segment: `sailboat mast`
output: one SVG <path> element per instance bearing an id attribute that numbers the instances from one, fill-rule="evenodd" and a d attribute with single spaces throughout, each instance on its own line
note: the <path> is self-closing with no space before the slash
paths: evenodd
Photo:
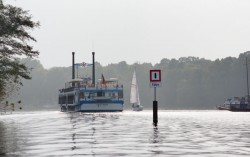
<path id="1" fill-rule="evenodd" d="M 136 93 L 137 99 L 137 104 L 140 105 L 140 103 L 139 92 L 137 78 L 136 80 L 136 89 L 137 95 Z"/>
<path id="2" fill-rule="evenodd" d="M 75 59 L 74 61 L 75 57 L 74 59 L 75 52 L 72 52 L 72 79 L 75 79 Z"/>
<path id="3" fill-rule="evenodd" d="M 248 58 L 246 56 L 246 66 L 247 80 L 247 98 L 248 100 L 247 101 L 249 105 L 249 88 L 248 75 Z"/>

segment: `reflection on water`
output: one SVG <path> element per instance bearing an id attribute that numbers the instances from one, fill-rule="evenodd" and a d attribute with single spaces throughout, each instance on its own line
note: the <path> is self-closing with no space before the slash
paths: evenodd
<path id="1" fill-rule="evenodd" d="M 0 118 L 0 156 L 17 156 L 17 154 L 22 153 L 22 152 L 19 146 L 19 143 L 24 142 L 26 141 L 21 137 L 18 134 L 18 124 L 16 124 L 14 120 L 3 120 L 2 122 Z"/>
<path id="2" fill-rule="evenodd" d="M 6 152 L 7 149 L 6 144 L 7 143 L 6 140 L 5 134 L 6 130 L 5 132 L 6 129 L 3 122 L 0 121 L 0 155 L 2 155 L 6 154 L 7 150 Z"/>
<path id="3" fill-rule="evenodd" d="M 159 131 L 157 126 L 153 127 L 153 132 L 152 139 L 149 140 L 153 143 L 160 143 L 161 141 L 161 139 Z"/>
<path id="4" fill-rule="evenodd" d="M 0 116 L 0 156 L 12 157 L 13 156 L 23 157 L 30 156 L 88 156 L 100 157 L 108 156 L 134 156 L 139 157 L 150 156 L 250 156 L 250 113 L 240 113 L 212 111 L 160 111 L 158 115 L 159 119 L 157 127 L 152 124 L 152 111 L 137 112 L 127 111 L 120 113 L 69 113 L 53 112 L 35 112 L 6 115 Z"/>

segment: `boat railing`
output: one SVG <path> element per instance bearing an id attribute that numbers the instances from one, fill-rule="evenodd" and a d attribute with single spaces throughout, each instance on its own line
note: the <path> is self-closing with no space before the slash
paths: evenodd
<path id="1" fill-rule="evenodd" d="M 64 88 L 59 90 L 60 92 L 61 93 L 70 92 L 75 90 L 75 87 L 71 87 L 67 88 Z"/>
<path id="2" fill-rule="evenodd" d="M 118 88 L 123 88 L 123 85 L 115 84 L 98 84 L 94 87 L 98 89 L 101 88 L 115 88 L 113 89 Z"/>
<path id="3" fill-rule="evenodd" d="M 123 85 L 113 84 L 109 85 L 109 84 L 104 85 L 106 84 L 98 84 L 94 85 L 92 84 L 88 84 L 86 85 L 79 85 L 66 88 L 61 89 L 59 90 L 61 93 L 74 91 L 75 90 L 83 88 L 94 89 L 108 89 L 106 88 L 113 89 L 123 89 Z"/>

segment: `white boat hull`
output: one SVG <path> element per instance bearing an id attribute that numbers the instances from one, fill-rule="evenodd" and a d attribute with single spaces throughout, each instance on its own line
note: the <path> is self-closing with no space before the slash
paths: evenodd
<path id="1" fill-rule="evenodd" d="M 142 111 L 143 110 L 143 106 L 139 106 L 137 107 L 133 107 L 133 111 Z"/>
<path id="2" fill-rule="evenodd" d="M 61 111 L 64 112 L 71 112 L 69 111 L 78 112 L 119 112 L 123 111 L 123 104 L 111 104 L 107 103 L 103 104 L 99 103 L 101 104 L 95 104 L 91 103 L 91 104 L 74 105 L 64 105 L 66 104 L 61 105 Z"/>
<path id="3" fill-rule="evenodd" d="M 80 110 L 78 111 L 83 112 L 118 112 L 123 111 L 123 105 L 121 104 L 108 104 L 104 103 L 106 104 L 85 104 L 81 105 Z"/>

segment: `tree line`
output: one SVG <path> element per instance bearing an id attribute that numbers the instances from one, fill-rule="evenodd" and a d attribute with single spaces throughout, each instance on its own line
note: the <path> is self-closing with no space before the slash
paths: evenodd
<path id="1" fill-rule="evenodd" d="M 131 104 L 129 103 L 130 87 L 134 70 L 136 71 L 141 103 L 146 109 L 152 109 L 153 94 L 153 90 L 149 85 L 149 71 L 153 69 L 160 69 L 162 72 L 162 87 L 157 88 L 157 98 L 160 109 L 215 109 L 215 106 L 223 103 L 225 99 L 234 96 L 243 96 L 247 94 L 246 78 L 246 57 L 249 56 L 250 52 L 241 53 L 238 58 L 237 57 L 228 57 L 213 61 L 195 57 L 184 57 L 177 59 L 163 59 L 157 64 L 153 65 L 150 63 L 136 63 L 129 65 L 124 61 L 114 64 L 110 64 L 106 66 L 102 66 L 100 63 L 96 62 L 96 79 L 101 78 L 102 73 L 106 79 L 111 78 L 118 78 L 119 82 L 124 85 L 124 98 L 125 100 L 124 109 L 131 109 Z M 33 69 L 30 73 L 33 80 L 23 80 L 23 86 L 16 98 L 21 99 L 26 109 L 59 109 L 58 102 L 58 90 L 64 87 L 65 82 L 70 80 L 72 76 L 72 67 L 56 67 L 49 69 L 45 69 L 38 60 L 27 58 L 19 61 L 24 64 L 29 68 Z M 85 68 L 78 68 L 78 76 L 92 76 L 91 66 Z"/>

